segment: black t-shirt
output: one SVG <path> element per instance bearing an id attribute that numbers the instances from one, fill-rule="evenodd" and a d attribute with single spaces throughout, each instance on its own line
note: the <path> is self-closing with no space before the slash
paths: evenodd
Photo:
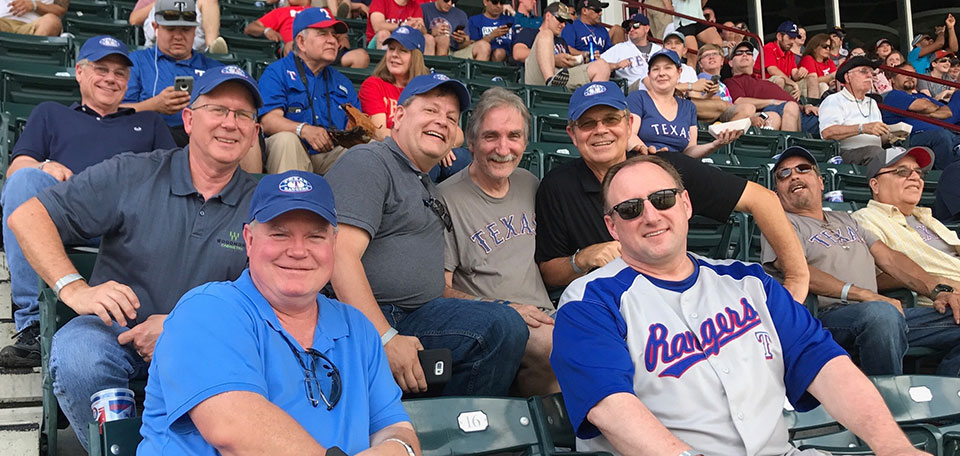
<path id="1" fill-rule="evenodd" d="M 555 168 L 542 179 L 536 195 L 536 212 L 537 228 L 535 262 L 541 263 L 555 258 L 569 256 L 578 250 L 594 244 L 612 241 L 603 219 L 603 205 L 601 184 L 583 160 L 579 159 Z M 674 166 L 682 176 L 684 187 L 688 190 L 695 215 L 702 215 L 721 222 L 726 222 L 739 200 L 747 184 L 745 179 L 722 171 L 678 152 L 665 152 L 657 155 Z"/>

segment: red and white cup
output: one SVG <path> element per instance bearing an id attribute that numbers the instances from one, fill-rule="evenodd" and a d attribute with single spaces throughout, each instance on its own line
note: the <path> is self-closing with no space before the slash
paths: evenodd
<path id="1" fill-rule="evenodd" d="M 111 388 L 99 391 L 91 396 L 92 408 L 94 418 L 101 426 L 104 422 L 137 417 L 133 390 L 125 388 Z"/>

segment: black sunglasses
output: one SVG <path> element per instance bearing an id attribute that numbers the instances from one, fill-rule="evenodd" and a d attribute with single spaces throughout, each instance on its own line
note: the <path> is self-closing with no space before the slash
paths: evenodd
<path id="1" fill-rule="evenodd" d="M 182 20 L 191 22 L 195 22 L 197 18 L 197 13 L 193 11 L 164 10 L 159 12 L 158 12 L 165 21 L 173 21 Z"/>
<path id="2" fill-rule="evenodd" d="M 342 388 L 341 377 L 338 369 L 332 361 L 320 352 L 310 347 L 304 351 L 311 357 L 311 364 L 309 370 L 299 352 L 289 340 L 284 336 L 284 338 L 304 372 L 304 381 L 307 396 L 314 408 L 318 407 L 321 401 L 325 404 L 328 411 L 332 410 L 339 401 L 342 393 Z M 325 377 L 330 379 L 330 392 L 329 396 L 324 394 L 321 379 Z M 322 377 L 317 375 L 317 366 L 319 365 L 327 371 Z M 314 385 L 321 399 L 317 400 L 314 394 Z"/>
<path id="3" fill-rule="evenodd" d="M 733 53 L 734 56 L 747 55 L 752 55 L 753 53 L 752 51 L 748 50 L 738 50 Z"/>
<path id="4" fill-rule="evenodd" d="M 429 207 L 432 212 L 439 217 L 447 231 L 452 233 L 453 225 L 451 216 L 443 201 L 435 197 L 431 190 L 432 182 L 430 179 L 429 175 L 421 174 L 419 177 L 422 184 L 430 197 L 423 199 L 423 202 L 426 207 Z"/>
<path id="5" fill-rule="evenodd" d="M 928 171 L 920 168 L 912 168 L 901 166 L 895 169 L 879 172 L 873 176 L 878 177 L 885 174 L 895 174 L 902 178 L 906 178 L 911 176 L 915 171 L 922 180 L 926 175 L 927 175 Z"/>
<path id="6" fill-rule="evenodd" d="M 807 174 L 815 168 L 809 164 L 800 164 L 792 168 L 783 168 L 775 172 L 775 175 L 778 180 L 783 180 L 789 178 L 795 170 L 799 174 Z"/>
<path id="7" fill-rule="evenodd" d="M 612 207 L 606 214 L 611 215 L 615 212 L 624 220 L 628 220 L 636 218 L 643 214 L 644 208 L 644 201 L 650 201 L 654 208 L 660 211 L 672 208 L 676 203 L 676 196 L 681 190 L 677 188 L 656 191 L 648 195 L 648 198 L 635 198 L 626 200 Z"/>
<path id="8" fill-rule="evenodd" d="M 642 26 L 647 25 L 649 24 L 643 24 L 638 22 L 634 22 L 629 26 L 633 29 L 638 29 Z"/>

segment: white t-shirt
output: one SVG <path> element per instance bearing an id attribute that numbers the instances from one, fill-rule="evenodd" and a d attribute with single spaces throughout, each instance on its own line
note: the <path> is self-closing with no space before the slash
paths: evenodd
<path id="1" fill-rule="evenodd" d="M 40 18 L 40 15 L 33 11 L 27 13 L 21 16 L 17 16 L 11 12 L 10 5 L 13 0 L 0 0 L 0 19 L 10 19 L 24 22 L 29 24 Z M 38 3 L 48 4 L 52 4 L 54 0 L 37 0 Z"/>
<path id="2" fill-rule="evenodd" d="M 821 133 L 829 127 L 837 125 L 856 125 L 882 121 L 882 115 L 876 102 L 869 96 L 858 102 L 848 90 L 845 88 L 839 92 L 825 98 L 819 107 L 819 124 Z M 840 140 L 840 148 L 845 149 L 853 149 L 868 146 L 882 147 L 881 137 L 864 133 Z"/>
<path id="3" fill-rule="evenodd" d="M 623 60 L 630 60 L 630 66 L 626 68 L 616 70 L 615 74 L 617 77 L 626 79 L 629 86 L 645 77 L 648 71 L 647 60 L 650 54 L 654 53 L 660 50 L 661 46 L 655 43 L 649 43 L 651 48 L 649 53 L 644 53 L 634 44 L 630 40 L 617 44 L 601 54 L 601 58 L 610 63 L 617 63 Z"/>
<path id="4" fill-rule="evenodd" d="M 672 2 L 675 12 L 700 19 L 705 19 L 703 13 L 702 5 L 700 0 L 673 0 Z M 696 22 L 675 16 L 673 22 L 676 28 Z"/>
<path id="5" fill-rule="evenodd" d="M 151 47 L 155 45 L 156 35 L 153 27 L 155 11 L 155 2 L 143 24 L 143 29 L 145 40 L 144 47 Z M 197 22 L 198 24 L 193 45 L 194 50 L 203 53 L 206 49 L 205 37 L 202 25 L 202 15 L 198 8 L 197 13 Z"/>

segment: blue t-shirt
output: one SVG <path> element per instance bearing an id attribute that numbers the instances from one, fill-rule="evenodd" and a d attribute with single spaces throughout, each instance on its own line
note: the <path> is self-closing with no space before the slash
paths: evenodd
<path id="1" fill-rule="evenodd" d="M 429 33 L 430 31 L 444 23 L 448 24 L 451 33 L 455 31 L 457 27 L 462 26 L 465 33 L 470 33 L 466 31 L 468 23 L 468 17 L 464 11 L 453 6 L 449 12 L 442 12 L 438 10 L 434 2 L 429 2 L 421 4 L 424 22 Z M 458 49 L 458 43 L 451 39 L 450 44 L 452 50 Z"/>
<path id="2" fill-rule="evenodd" d="M 513 15 L 514 25 L 514 33 L 522 29 L 539 29 L 543 22 L 543 18 L 538 16 L 529 16 L 518 12 Z"/>
<path id="3" fill-rule="evenodd" d="M 154 47 L 131 52 L 129 56 L 133 64 L 128 84 L 128 88 L 123 103 L 130 103 L 142 102 L 155 96 L 174 83 L 175 77 L 180 76 L 192 76 L 195 81 L 208 69 L 223 66 L 222 63 L 197 52 L 193 52 L 189 59 L 181 60 L 175 60 L 165 55 Z M 167 125 L 174 127 L 183 125 L 181 112 L 163 116 Z"/>
<path id="4" fill-rule="evenodd" d="M 589 51 L 589 44 L 592 39 L 594 45 L 594 50 L 602 53 L 610 48 L 611 44 L 609 35 L 607 29 L 600 25 L 587 25 L 578 19 L 572 23 L 566 26 L 560 34 L 570 46 L 580 51 Z"/>
<path id="5" fill-rule="evenodd" d="M 305 122 L 309 124 L 326 128 L 342 129 L 346 127 L 348 119 L 343 105 L 349 103 L 358 109 L 362 109 L 358 96 L 351 81 L 329 65 L 324 67 L 318 75 L 313 75 L 307 67 L 303 65 L 310 90 L 304 87 L 294 60 L 295 54 L 291 52 L 285 57 L 270 64 L 264 71 L 259 80 L 259 87 L 264 103 L 258 114 L 262 116 L 276 109 L 282 109 L 285 118 L 299 123 Z M 318 153 L 304 140 L 304 146 L 310 154 Z M 313 95 L 312 112 L 308 93 Z"/>
<path id="6" fill-rule="evenodd" d="M 151 111 L 137 112 L 128 108 L 121 108 L 115 113 L 102 117 L 94 110 L 76 103 L 69 107 L 55 102 L 45 102 L 38 105 L 31 113 L 26 126 L 13 150 L 12 157 L 25 155 L 39 161 L 48 159 L 62 164 L 76 174 L 93 165 L 124 152 L 145 152 L 161 149 L 172 149 L 176 146 L 169 129 L 159 114 Z"/>
<path id="7" fill-rule="evenodd" d="M 939 107 L 944 105 L 933 98 L 921 93 L 912 94 L 905 91 L 895 89 L 888 92 L 884 95 L 883 102 L 888 105 L 905 111 L 909 110 L 909 106 L 917 99 L 926 99 Z M 881 110 L 882 117 L 884 124 L 891 125 L 900 122 L 905 122 L 913 127 L 911 134 L 921 131 L 935 129 L 939 127 L 924 121 L 904 116 L 891 112 L 885 110 Z"/>
<path id="8" fill-rule="evenodd" d="M 689 146 L 690 140 L 689 134 L 691 126 L 697 126 L 697 113 L 695 105 L 691 101 L 679 97 L 675 97 L 678 103 L 677 117 L 671 121 L 664 118 L 660 113 L 647 91 L 634 91 L 627 98 L 627 104 L 630 112 L 641 117 L 641 125 L 638 135 L 645 145 L 659 148 L 665 147 L 672 152 L 681 152 Z"/>
<path id="9" fill-rule="evenodd" d="M 469 33 L 470 39 L 476 41 L 491 33 L 497 28 L 502 25 L 513 26 L 513 18 L 509 16 L 502 14 L 496 19 L 492 19 L 483 14 L 479 14 L 469 18 Z M 504 35 L 495 39 L 491 43 L 492 49 L 505 49 L 509 55 L 511 52 L 512 35 L 510 31 Z"/>
<path id="10" fill-rule="evenodd" d="M 932 52 L 922 57 L 919 55 L 921 47 L 917 47 L 908 52 L 907 60 L 915 69 L 916 73 L 925 75 L 928 74 L 931 62 L 936 53 Z"/>
<path id="11" fill-rule="evenodd" d="M 207 283 L 186 293 L 164 322 L 164 330 L 157 342 L 153 361 L 150 365 L 141 433 L 144 438 L 136 453 L 142 455 L 213 455 L 217 452 L 200 434 L 187 413 L 197 405 L 218 394 L 230 391 L 246 391 L 261 395 L 289 415 L 323 447 L 337 446 L 348 454 L 356 454 L 370 447 L 370 435 L 390 425 L 410 420 L 400 401 L 401 392 L 393 378 L 377 331 L 361 312 L 350 306 L 318 295 L 319 314 L 311 348 L 325 355 L 340 372 L 341 397 L 330 411 L 322 401 L 316 386 L 330 399 L 333 379 L 323 374 L 329 371 L 315 364 L 319 381 L 312 382 L 314 398 L 321 401 L 315 408 L 308 397 L 304 372 L 296 356 L 307 366 L 316 363 L 281 324 L 274 310 L 253 284 L 249 270 L 245 270 L 236 281 Z"/>

